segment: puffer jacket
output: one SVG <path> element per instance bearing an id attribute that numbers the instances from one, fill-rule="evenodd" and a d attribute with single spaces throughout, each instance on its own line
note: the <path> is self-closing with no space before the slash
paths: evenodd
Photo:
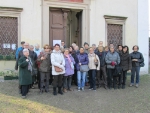
<path id="1" fill-rule="evenodd" d="M 112 69 L 116 68 L 114 67 L 116 66 L 112 66 L 111 63 L 111 62 L 115 62 L 116 64 L 120 64 L 120 59 L 119 54 L 115 51 L 112 53 L 109 51 L 106 56 L 105 60 L 107 65 L 107 68 Z"/>
<path id="2" fill-rule="evenodd" d="M 120 53 L 120 58 L 121 62 L 120 60 L 120 66 L 122 67 L 123 71 L 126 71 L 131 70 L 132 66 L 131 59 L 129 52 L 127 51 L 125 54 L 123 51 L 121 55 Z"/>
<path id="3" fill-rule="evenodd" d="M 98 57 L 95 53 L 91 54 L 89 52 L 88 57 L 89 61 L 88 65 L 90 70 L 97 69 L 95 70 L 100 70 L 100 61 Z M 95 58 L 98 62 L 98 66 L 96 68 L 95 62 Z"/>
<path id="4" fill-rule="evenodd" d="M 76 67 L 77 71 L 80 71 L 80 67 L 79 63 L 81 63 L 81 65 L 88 65 L 89 61 L 87 53 L 82 53 L 84 54 L 79 53 L 77 56 L 77 60 L 75 61 L 76 63 Z"/>
<path id="5" fill-rule="evenodd" d="M 142 53 L 138 52 L 133 52 L 129 55 L 131 56 L 131 60 L 134 59 L 138 59 L 138 61 L 132 61 L 132 67 L 139 67 L 140 65 L 140 63 L 144 62 L 144 59 Z"/>
<path id="6" fill-rule="evenodd" d="M 66 73 L 65 72 L 65 61 L 64 56 L 61 52 L 59 49 L 59 51 L 53 50 L 52 54 L 51 52 L 51 56 L 52 70 L 52 75 L 58 75 Z M 64 71 L 60 72 L 56 72 L 54 66 L 56 66 L 62 69 Z"/>

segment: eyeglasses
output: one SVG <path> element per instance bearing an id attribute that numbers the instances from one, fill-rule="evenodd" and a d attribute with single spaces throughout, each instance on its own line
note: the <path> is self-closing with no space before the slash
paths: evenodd
<path id="1" fill-rule="evenodd" d="M 48 48 L 43 48 L 46 49 L 50 49 Z"/>

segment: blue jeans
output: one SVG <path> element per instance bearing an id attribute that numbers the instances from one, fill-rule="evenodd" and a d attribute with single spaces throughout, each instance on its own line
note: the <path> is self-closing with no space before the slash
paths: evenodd
<path id="1" fill-rule="evenodd" d="M 86 72 L 77 71 L 77 75 L 78 83 L 78 88 L 84 88 L 85 84 L 85 82 Z"/>
<path id="2" fill-rule="evenodd" d="M 131 72 L 131 83 L 134 84 L 134 83 L 135 73 L 136 75 L 136 84 L 140 83 L 139 82 L 139 77 L 140 67 L 132 67 Z"/>
<path id="3" fill-rule="evenodd" d="M 90 82 L 90 88 L 96 89 L 96 70 L 89 70 L 89 74 Z"/>

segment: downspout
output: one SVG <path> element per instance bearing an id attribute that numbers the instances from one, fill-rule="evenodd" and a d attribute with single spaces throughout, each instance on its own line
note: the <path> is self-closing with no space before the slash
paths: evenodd
<path id="1" fill-rule="evenodd" d="M 43 47 L 43 0 L 41 0 L 41 47 Z"/>

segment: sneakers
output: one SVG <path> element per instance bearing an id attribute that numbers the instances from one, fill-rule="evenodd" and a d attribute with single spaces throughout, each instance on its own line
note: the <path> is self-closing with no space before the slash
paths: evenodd
<path id="1" fill-rule="evenodd" d="M 134 86 L 137 88 L 140 86 L 137 84 Z"/>
<path id="2" fill-rule="evenodd" d="M 132 87 L 133 85 L 133 83 L 129 83 L 131 84 L 128 86 Z"/>
<path id="3" fill-rule="evenodd" d="M 82 91 L 84 91 L 84 87 L 83 86 Z"/>
<path id="4" fill-rule="evenodd" d="M 78 91 L 80 91 L 80 87 L 78 87 Z"/>
<path id="5" fill-rule="evenodd" d="M 22 99 L 26 99 L 26 96 L 22 96 Z"/>
<path id="6" fill-rule="evenodd" d="M 66 94 L 67 91 L 64 87 L 63 92 L 65 92 Z"/>
<path id="7" fill-rule="evenodd" d="M 89 90 L 93 90 L 94 89 L 90 87 Z"/>

